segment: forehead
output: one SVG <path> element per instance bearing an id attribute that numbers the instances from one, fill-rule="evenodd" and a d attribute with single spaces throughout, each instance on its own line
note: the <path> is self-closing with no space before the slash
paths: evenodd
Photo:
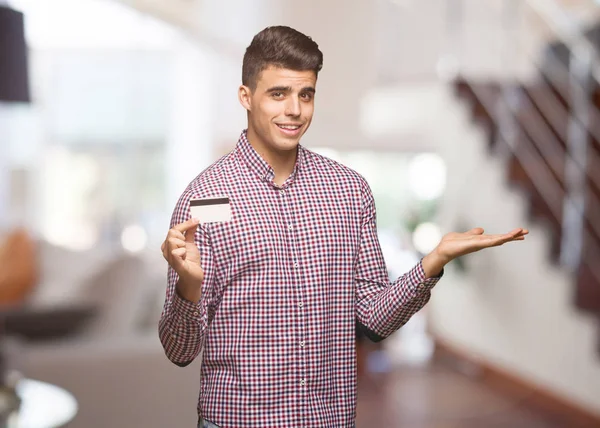
<path id="1" fill-rule="evenodd" d="M 317 78 L 315 72 L 311 70 L 299 71 L 271 66 L 262 71 L 257 82 L 257 88 L 267 89 L 273 86 L 307 87 L 308 86 L 315 87 Z"/>

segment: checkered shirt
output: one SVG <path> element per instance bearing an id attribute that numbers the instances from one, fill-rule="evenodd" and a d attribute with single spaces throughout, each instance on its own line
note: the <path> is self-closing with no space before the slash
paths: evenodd
<path id="1" fill-rule="evenodd" d="M 159 336 L 167 356 L 175 365 L 186 366 L 202 353 L 198 414 L 222 428 L 271 427 L 354 427 L 356 411 L 356 327 L 373 340 L 382 340 L 404 324 L 429 301 L 431 289 L 441 277 L 426 278 L 421 262 L 395 281 L 390 283 L 377 235 L 375 206 L 371 189 L 362 176 L 350 169 L 299 145 L 295 168 L 282 186 L 274 184 L 274 171 L 251 146 L 244 130 L 235 149 L 198 175 L 183 192 L 173 212 L 171 227 L 190 219 L 190 198 L 229 196 L 233 218 L 230 222 L 200 224 L 195 235 L 205 275 L 200 303 L 196 304 L 182 299 L 176 291 L 177 274 L 169 267 L 165 304 L 159 325 Z"/>

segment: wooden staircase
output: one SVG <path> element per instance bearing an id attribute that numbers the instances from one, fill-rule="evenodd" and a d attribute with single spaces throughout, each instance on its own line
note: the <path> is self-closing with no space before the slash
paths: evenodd
<path id="1" fill-rule="evenodd" d="M 455 93 L 470 104 L 473 121 L 487 131 L 489 152 L 496 155 L 503 154 L 508 158 L 508 185 L 519 188 L 527 194 L 529 199 L 528 211 L 532 219 L 545 223 L 553 238 L 549 256 L 556 263 L 561 263 L 561 248 L 568 226 L 563 210 L 566 198 L 573 195 L 573 187 L 569 187 L 569 170 L 566 165 L 574 153 L 569 147 L 573 113 L 572 92 L 565 63 L 560 64 L 561 59 L 555 56 L 553 62 L 545 63 L 539 70 L 539 78 L 532 84 L 485 82 L 477 82 L 461 77 L 454 81 Z M 589 93 L 589 120 L 584 135 L 587 152 L 586 167 L 577 169 L 585 172 L 585 182 L 582 188 L 585 199 L 581 255 L 571 267 L 574 272 L 573 303 L 580 309 L 596 315 L 600 323 L 600 86 L 593 78 Z"/>

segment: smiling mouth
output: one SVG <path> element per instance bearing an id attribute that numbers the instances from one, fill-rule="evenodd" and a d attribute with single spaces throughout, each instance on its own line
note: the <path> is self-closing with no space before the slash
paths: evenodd
<path id="1" fill-rule="evenodd" d="M 301 131 L 304 125 L 300 124 L 275 124 L 277 125 L 279 129 L 281 134 L 286 137 L 293 138 L 297 138 L 301 135 Z"/>
<path id="2" fill-rule="evenodd" d="M 281 129 L 292 131 L 298 130 L 303 125 L 287 125 L 277 124 L 277 126 Z"/>

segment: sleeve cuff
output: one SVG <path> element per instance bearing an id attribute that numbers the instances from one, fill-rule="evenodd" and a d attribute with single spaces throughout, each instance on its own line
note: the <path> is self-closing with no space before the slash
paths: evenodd
<path id="1" fill-rule="evenodd" d="M 437 283 L 441 279 L 444 274 L 444 268 L 438 275 L 428 278 L 427 279 L 422 263 L 422 258 L 413 271 L 414 272 L 418 291 L 421 292 L 426 291 L 430 291 Z"/>
<path id="2" fill-rule="evenodd" d="M 185 318 L 190 319 L 201 320 L 201 304 L 196 304 L 183 298 L 175 291 L 172 301 L 172 307 L 175 312 Z"/>

